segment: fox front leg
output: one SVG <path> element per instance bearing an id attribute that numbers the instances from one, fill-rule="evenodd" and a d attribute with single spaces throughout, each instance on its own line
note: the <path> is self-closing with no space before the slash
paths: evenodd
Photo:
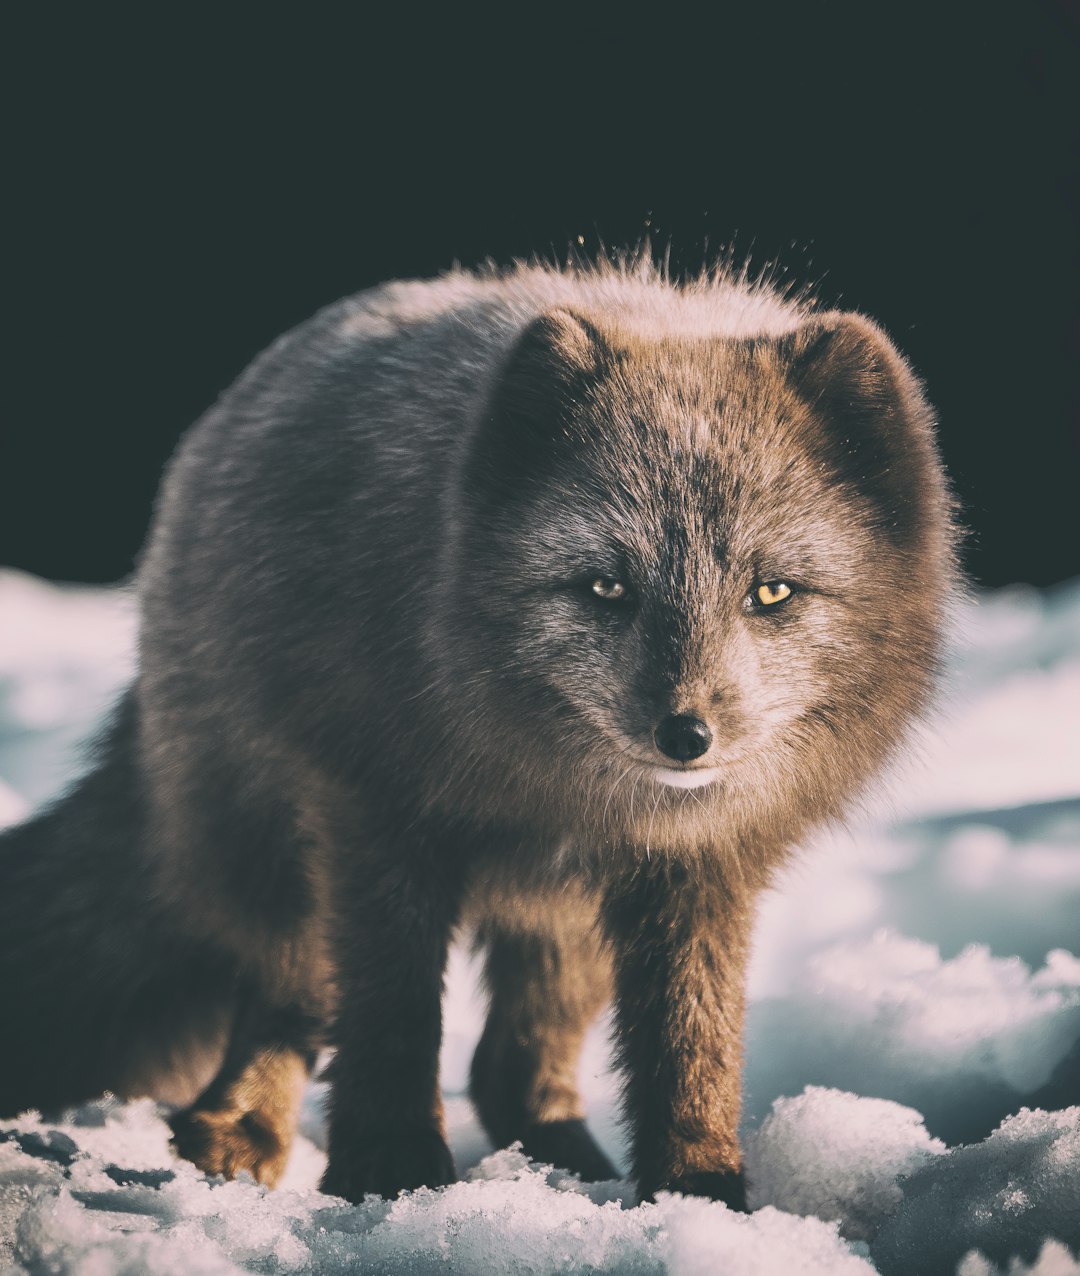
<path id="1" fill-rule="evenodd" d="M 678 864 L 651 862 L 617 884 L 607 894 L 604 919 L 615 960 L 617 1056 L 625 1074 L 626 1115 L 632 1134 L 633 1169 L 643 1199 L 652 1198 L 658 1190 L 670 1190 L 709 1196 L 737 1209 L 746 1209 L 738 1136 L 745 971 L 753 913 L 753 899 L 732 892 L 721 879 L 702 880 Z"/>
<path id="2" fill-rule="evenodd" d="M 444 1185 L 455 1180 L 454 1162 L 447 1143 L 438 1081 L 442 984 L 458 895 L 445 871 L 446 855 L 412 837 L 406 845 L 389 840 L 368 850 L 346 873 L 337 907 L 340 913 L 337 959 L 340 999 L 335 1036 L 338 1051 L 330 1066 L 331 1085 L 328 1162 L 321 1190 L 357 1202 L 369 1193 L 391 1198 L 403 1190 Z"/>

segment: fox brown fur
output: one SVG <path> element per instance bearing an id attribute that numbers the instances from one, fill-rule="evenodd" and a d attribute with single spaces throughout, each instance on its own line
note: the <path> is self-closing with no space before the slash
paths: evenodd
<path id="1" fill-rule="evenodd" d="M 583 1032 L 612 993 L 635 1177 L 643 1195 L 676 1188 L 743 1204 L 738 1137 L 744 974 L 756 897 L 787 854 L 815 825 L 838 817 L 897 747 L 931 691 L 954 575 L 951 503 L 923 390 L 892 343 L 869 319 L 788 299 L 722 272 L 675 285 L 647 264 L 559 271 L 537 266 L 385 286 L 332 306 L 270 347 L 189 433 L 168 469 L 139 571 L 140 669 L 104 741 L 98 768 L 60 802 L 0 841 L 0 1017 L 13 1043 L 0 1052 L 0 1114 L 69 1104 L 105 1090 L 173 1099 L 175 1146 L 207 1171 L 277 1181 L 288 1152 L 303 1083 L 319 1047 L 334 1044 L 326 1189 L 351 1199 L 453 1180 L 437 1077 L 444 964 L 454 928 L 467 925 L 486 951 L 490 1015 L 472 1067 L 472 1098 L 491 1137 L 596 1179 L 616 1172 L 588 1134 L 574 1078 Z"/>

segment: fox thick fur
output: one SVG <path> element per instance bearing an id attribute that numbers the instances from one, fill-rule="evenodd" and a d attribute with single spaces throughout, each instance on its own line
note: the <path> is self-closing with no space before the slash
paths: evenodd
<path id="1" fill-rule="evenodd" d="M 898 747 L 930 696 L 955 575 L 952 508 L 923 388 L 876 324 L 720 271 L 680 285 L 646 264 L 557 270 L 536 266 L 387 285 L 335 304 L 271 346 L 187 435 L 169 465 L 138 571 L 139 665 L 89 776 L 53 807 L 0 840 L 0 1114 L 66 1105 L 106 1090 L 174 1101 L 174 1145 L 206 1171 L 278 1180 L 316 1051 L 333 1044 L 327 1190 L 351 1199 L 453 1180 L 437 1078 L 446 949 L 459 926 L 486 950 L 490 1015 L 472 1065 L 472 1097 L 490 1137 L 595 1179 L 617 1173 L 586 1130 L 574 1074 L 584 1030 L 611 996 L 635 1178 L 644 1197 L 671 1188 L 744 1203 L 738 1135 L 744 976 L 756 899 L 772 872 L 815 826 L 840 817 Z"/>

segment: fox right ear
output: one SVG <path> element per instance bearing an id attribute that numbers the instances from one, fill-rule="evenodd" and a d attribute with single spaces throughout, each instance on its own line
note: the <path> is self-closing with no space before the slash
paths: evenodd
<path id="1" fill-rule="evenodd" d="M 499 379 L 492 404 L 493 413 L 550 438 L 566 429 L 572 406 L 580 401 L 590 382 L 598 377 L 610 352 L 603 337 L 589 321 L 566 309 L 555 309 L 539 316 L 526 327 L 511 351 Z"/>
<path id="2" fill-rule="evenodd" d="M 613 355 L 604 338 L 590 321 L 566 309 L 555 309 L 540 315 L 528 324 L 509 353 L 497 379 L 471 450 L 471 463 L 481 484 L 506 487 L 540 471 L 561 443 L 573 437 L 575 406 L 581 404 Z"/>
<path id="3" fill-rule="evenodd" d="M 606 343 L 594 325 L 583 317 L 567 309 L 559 308 L 541 314 L 526 327 L 520 337 L 511 358 L 511 366 L 517 363 L 527 366 L 537 363 L 546 368 L 575 369 L 586 371 L 594 367 L 598 355 Z"/>

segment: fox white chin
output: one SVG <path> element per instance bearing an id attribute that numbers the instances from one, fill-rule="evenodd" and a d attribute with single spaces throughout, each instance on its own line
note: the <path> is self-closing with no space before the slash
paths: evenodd
<path id="1" fill-rule="evenodd" d="M 679 770 L 663 768 L 656 768 L 652 773 L 655 781 L 669 787 L 685 789 L 696 789 L 712 783 L 720 777 L 720 768 L 714 767 L 691 770 Z"/>

